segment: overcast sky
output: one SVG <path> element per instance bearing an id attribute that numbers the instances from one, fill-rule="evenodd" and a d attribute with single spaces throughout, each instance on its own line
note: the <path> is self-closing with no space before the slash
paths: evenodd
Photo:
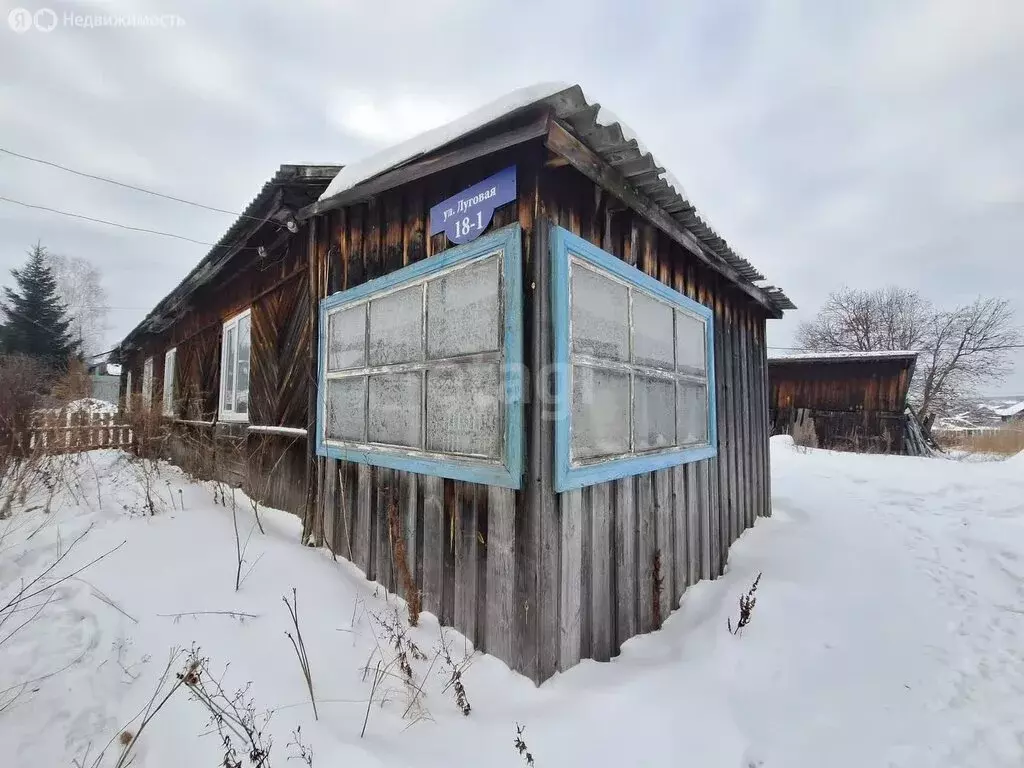
<path id="1" fill-rule="evenodd" d="M 579 82 L 590 101 L 599 101 L 631 125 L 719 232 L 801 307 L 770 327 L 770 344 L 786 346 L 799 319 L 811 316 L 830 291 L 846 285 L 869 288 L 892 283 L 920 290 L 941 305 L 967 301 L 979 294 L 1006 296 L 1024 316 L 1024 1 L 940 0 L 861 2 L 680 1 L 631 3 L 585 0 L 504 3 L 463 0 L 228 2 L 0 0 L 0 147 L 222 208 L 241 210 L 282 162 L 347 163 L 534 81 Z M 203 246 L 32 211 L 0 200 L 0 277 L 23 261 L 26 249 L 38 239 L 52 251 L 89 258 L 101 268 L 111 303 L 111 347 L 205 255 Z M 0 154 L 0 196 L 213 242 L 230 226 L 231 217 L 148 197 Z M 70 16 L 176 14 L 182 25 L 127 28 L 74 26 Z M 57 28 L 15 33 L 6 21 L 14 8 L 55 10 Z M 1012 378 L 989 389 L 993 393 L 1024 393 L 1023 353 Z"/>

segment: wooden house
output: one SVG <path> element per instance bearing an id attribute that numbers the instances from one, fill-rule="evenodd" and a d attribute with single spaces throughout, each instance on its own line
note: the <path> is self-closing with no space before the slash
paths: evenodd
<path id="1" fill-rule="evenodd" d="M 768 362 L 770 390 L 770 411 L 773 433 L 792 434 L 803 442 L 822 448 L 880 453 L 919 454 L 928 452 L 918 425 L 907 407 L 907 397 L 918 353 L 910 351 L 868 352 L 804 353 L 773 355 Z"/>
<path id="2" fill-rule="evenodd" d="M 794 306 L 703 221 L 654 159 L 620 123 L 605 119 L 578 86 L 541 86 L 518 91 L 464 118 L 344 169 L 294 169 L 262 192 L 228 238 L 122 343 L 126 387 L 145 401 L 132 407 L 164 408 L 180 438 L 180 462 L 208 445 L 234 459 L 209 464 L 265 502 L 304 515 L 305 535 L 351 561 L 390 590 L 422 599 L 422 607 L 537 682 L 588 657 L 607 661 L 631 635 L 656 629 L 692 583 L 722 574 L 729 545 L 759 516 L 770 515 L 766 322 Z M 240 410 L 240 375 L 250 382 Z"/>

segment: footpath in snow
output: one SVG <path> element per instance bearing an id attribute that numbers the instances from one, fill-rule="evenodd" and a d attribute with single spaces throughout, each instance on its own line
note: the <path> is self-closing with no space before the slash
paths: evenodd
<path id="1" fill-rule="evenodd" d="M 51 588 L 0 621 L 0 764 L 7 766 L 115 766 L 122 728 L 134 732 L 174 649 L 180 649 L 170 678 L 195 646 L 228 692 L 244 687 L 272 748 L 272 765 L 291 764 L 297 727 L 315 766 L 523 766 L 524 758 L 513 746 L 518 723 L 537 766 L 668 766 L 798 768 L 889 766 L 1024 766 L 1024 457 L 985 463 L 803 451 L 777 437 L 772 444 L 774 517 L 760 522 L 732 547 L 725 577 L 693 586 L 660 632 L 632 639 L 612 663 L 585 662 L 538 688 L 448 630 L 443 636 L 454 663 L 466 667 L 461 677 L 472 712 L 464 718 L 448 683 L 451 670 L 437 654 L 443 633 L 428 614 L 408 634 L 426 658 L 411 658 L 413 691 L 396 665 L 373 687 L 375 664 L 393 656 L 378 617 L 406 616 L 400 603 L 365 581 L 354 566 L 298 544 L 300 523 L 288 513 L 259 509 L 265 533 L 258 530 L 249 500 L 237 491 L 222 501 L 213 484 L 192 482 L 173 466 L 143 469 L 115 451 L 83 453 L 50 492 L 42 487 L 0 523 L 0 606 L 63 553 L 66 557 L 49 573 Z M 135 743 L 135 768 L 222 765 L 224 748 L 205 708 L 180 687 L 148 724 Z M 283 600 L 295 588 L 320 719 L 314 719 L 305 680 L 286 631 L 293 629 Z M 725 625 L 758 573 L 762 574 L 751 623 L 736 637 Z M 235 520 L 245 552 L 238 591 Z M 145 488 L 155 492 L 157 514 L 147 515 Z M 110 553 L 72 578 L 55 581 L 106 552 Z"/>

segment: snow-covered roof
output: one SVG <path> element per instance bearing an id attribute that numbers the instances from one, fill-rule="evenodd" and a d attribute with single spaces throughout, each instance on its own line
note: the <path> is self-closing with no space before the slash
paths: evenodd
<path id="1" fill-rule="evenodd" d="M 1023 401 L 1007 407 L 994 410 L 995 414 L 1001 417 L 1010 417 L 1015 416 L 1024 412 L 1024 401 Z"/>
<path id="2" fill-rule="evenodd" d="M 549 81 L 513 91 L 451 122 L 343 167 L 320 196 L 316 209 L 320 213 L 330 201 L 389 171 L 396 169 L 443 148 L 485 127 L 532 107 L 546 106 L 556 118 L 570 126 L 580 141 L 622 172 L 624 177 L 666 213 L 713 257 L 729 267 L 725 274 L 756 287 L 757 295 L 779 310 L 796 309 L 781 289 L 771 285 L 757 286 L 765 277 L 738 254 L 705 222 L 685 195 L 682 186 L 674 176 L 662 166 L 637 137 L 635 132 L 612 112 L 596 102 L 588 102 L 580 86 Z"/>
<path id="3" fill-rule="evenodd" d="M 918 351 L 904 350 L 889 351 L 880 351 L 858 352 L 852 351 L 830 352 L 793 351 L 789 352 L 770 352 L 768 356 L 769 360 L 792 361 L 817 361 L 874 360 L 894 358 L 901 359 L 917 359 Z"/>
<path id="4" fill-rule="evenodd" d="M 515 90 L 451 122 L 425 132 L 343 167 L 320 196 L 320 201 L 330 198 L 386 171 L 429 153 L 512 113 L 571 87 L 568 83 L 552 82 L 537 84 Z"/>

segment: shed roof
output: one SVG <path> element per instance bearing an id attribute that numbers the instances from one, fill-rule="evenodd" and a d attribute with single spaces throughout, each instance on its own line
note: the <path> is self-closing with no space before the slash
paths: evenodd
<path id="1" fill-rule="evenodd" d="M 797 308 L 781 289 L 770 285 L 755 285 L 766 278 L 710 227 L 687 198 L 681 184 L 657 160 L 640 141 L 634 132 L 614 114 L 596 102 L 588 103 L 581 86 L 562 83 L 542 83 L 513 91 L 450 123 L 426 132 L 342 168 L 321 196 L 318 204 L 324 204 L 383 174 L 422 158 L 473 133 L 515 114 L 546 106 L 556 118 L 569 125 L 577 137 L 698 241 L 706 252 L 738 274 L 740 280 L 757 287 L 779 311 Z"/>
<path id="2" fill-rule="evenodd" d="M 130 346 L 132 341 L 142 333 L 160 330 L 186 307 L 188 297 L 199 287 L 213 279 L 242 250 L 249 238 L 268 222 L 281 227 L 294 213 L 293 206 L 300 205 L 315 197 L 339 172 L 341 165 L 311 164 L 285 164 L 270 178 L 222 236 L 199 262 L 146 316 L 122 341 L 118 348 Z M 295 200 L 286 199 L 285 192 L 296 193 Z"/>
<path id="3" fill-rule="evenodd" d="M 771 352 L 768 357 L 770 364 L 801 363 L 832 363 L 855 362 L 877 362 L 889 360 L 900 360 L 910 362 L 916 362 L 919 352 L 910 350 L 903 350 L 887 351 L 869 351 L 865 352 L 857 351 L 819 352 L 810 351 L 804 352 Z"/>
<path id="4" fill-rule="evenodd" d="M 1024 401 L 1002 408 L 994 410 L 995 414 L 1001 417 L 1012 417 L 1022 413 L 1024 413 Z"/>

